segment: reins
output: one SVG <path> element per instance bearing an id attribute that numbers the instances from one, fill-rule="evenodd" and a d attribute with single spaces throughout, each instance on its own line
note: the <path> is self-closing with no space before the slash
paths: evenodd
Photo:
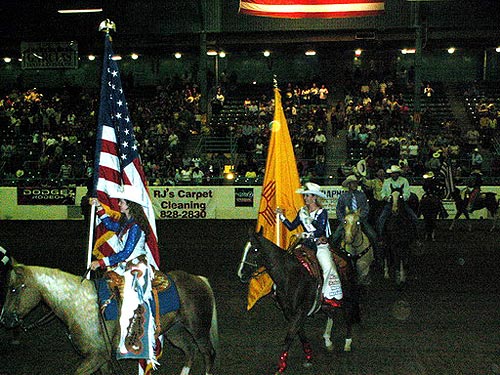
<path id="1" fill-rule="evenodd" d="M 48 324 L 53 321 L 56 317 L 55 313 L 51 310 L 48 312 L 36 321 L 26 326 L 22 323 L 21 322 L 21 327 L 24 332 L 28 332 L 36 328 L 40 328 Z"/>

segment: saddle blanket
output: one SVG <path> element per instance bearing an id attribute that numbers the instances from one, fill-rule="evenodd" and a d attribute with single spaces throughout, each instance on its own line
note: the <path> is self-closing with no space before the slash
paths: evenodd
<path id="1" fill-rule="evenodd" d="M 105 320 L 117 320 L 119 317 L 118 303 L 116 298 L 112 298 L 112 293 L 108 283 L 108 279 L 102 278 L 95 280 L 98 294 L 99 305 L 102 306 L 107 303 L 108 304 L 104 311 L 104 316 Z M 168 274 L 167 277 L 170 283 L 170 286 L 164 290 L 158 293 L 158 297 L 160 305 L 160 315 L 175 311 L 180 308 L 180 298 L 174 281 Z M 156 301 L 153 299 L 151 306 L 153 312 L 156 311 Z"/>

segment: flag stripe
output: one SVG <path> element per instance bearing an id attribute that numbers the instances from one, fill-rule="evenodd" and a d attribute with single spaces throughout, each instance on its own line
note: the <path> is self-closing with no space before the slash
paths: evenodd
<path id="1" fill-rule="evenodd" d="M 385 8 L 384 0 L 341 0 L 343 1 L 329 0 L 310 1 L 304 0 L 240 0 L 240 13 L 257 16 L 287 18 L 340 18 L 349 17 L 372 16 L 382 14 Z"/>
<path id="2" fill-rule="evenodd" d="M 447 162 L 443 162 L 440 169 L 440 174 L 443 176 L 444 180 L 445 194 L 444 199 L 450 199 L 454 188 L 454 182 L 453 178 L 451 164 L 450 166 Z"/>

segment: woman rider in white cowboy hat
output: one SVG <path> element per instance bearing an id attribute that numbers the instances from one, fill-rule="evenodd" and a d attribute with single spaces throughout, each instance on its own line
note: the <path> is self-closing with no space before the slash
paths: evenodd
<path id="1" fill-rule="evenodd" d="M 297 190 L 297 193 L 304 195 L 305 205 L 301 208 L 292 223 L 285 217 L 283 212 L 279 207 L 276 211 L 284 225 L 290 230 L 295 230 L 300 224 L 304 228 L 306 237 L 313 239 L 317 249 L 317 258 L 322 269 L 323 277 L 323 302 L 333 307 L 340 307 L 343 296 L 340 284 L 340 280 L 330 252 L 330 248 L 328 244 L 328 238 L 331 234 L 331 229 L 329 223 L 327 210 L 322 207 L 322 200 L 328 197 L 320 190 L 320 186 L 314 183 L 309 182 L 302 188 Z"/>

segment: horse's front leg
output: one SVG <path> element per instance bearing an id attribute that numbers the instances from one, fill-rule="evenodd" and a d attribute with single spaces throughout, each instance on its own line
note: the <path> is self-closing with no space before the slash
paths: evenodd
<path id="1" fill-rule="evenodd" d="M 466 217 L 468 217 L 468 213 L 466 211 L 458 210 L 458 208 L 454 218 L 451 223 L 449 229 L 450 231 L 454 229 L 455 226 L 457 221 L 463 213 Z"/>
<path id="2" fill-rule="evenodd" d="M 290 348 L 293 341 L 299 330 L 302 326 L 304 319 L 305 314 L 299 312 L 287 320 L 289 321 L 288 330 L 283 347 L 283 349 L 278 362 L 278 368 L 276 374 L 282 374 L 285 370 L 287 366 L 287 362 Z"/>
<path id="3" fill-rule="evenodd" d="M 305 361 L 303 365 L 306 369 L 307 368 L 312 366 L 313 351 L 311 345 L 306 336 L 305 331 L 303 326 L 301 326 L 298 332 L 299 338 L 301 342 L 303 351 L 305 355 Z"/>

